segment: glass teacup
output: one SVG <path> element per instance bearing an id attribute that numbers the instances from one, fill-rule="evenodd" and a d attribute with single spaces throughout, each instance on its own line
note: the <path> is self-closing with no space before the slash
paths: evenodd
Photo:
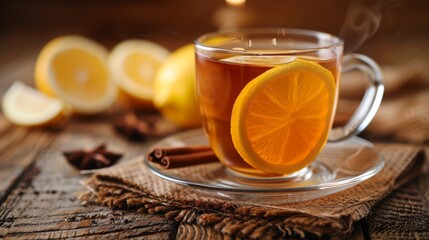
<path id="1" fill-rule="evenodd" d="M 382 74 L 380 69 L 376 63 L 366 56 L 358 54 L 348 54 L 343 57 L 343 41 L 338 37 L 325 33 L 307 30 L 279 28 L 281 29 L 250 29 L 226 31 L 206 34 L 198 38 L 195 43 L 196 54 L 197 91 L 203 123 L 203 128 L 216 155 L 225 167 L 232 172 L 254 176 L 274 176 L 283 174 L 276 172 L 272 172 L 261 169 L 251 161 L 246 161 L 237 149 L 231 136 L 231 120 L 233 108 L 237 98 L 248 83 L 272 68 L 289 64 L 297 59 L 311 62 L 326 69 L 332 77 L 335 88 L 332 92 L 333 101 L 331 101 L 324 126 L 326 134 L 320 136 L 320 142 L 324 144 L 329 141 L 340 141 L 357 134 L 365 129 L 374 116 L 381 102 L 383 91 Z M 341 72 L 352 70 L 360 70 L 366 75 L 369 82 L 365 95 L 358 109 L 345 126 L 332 128 L 338 96 Z M 311 163 L 317 156 L 307 157 L 296 165 L 300 168 L 292 171 L 299 172 Z M 289 176 L 296 174 L 289 171 L 284 173 Z"/>

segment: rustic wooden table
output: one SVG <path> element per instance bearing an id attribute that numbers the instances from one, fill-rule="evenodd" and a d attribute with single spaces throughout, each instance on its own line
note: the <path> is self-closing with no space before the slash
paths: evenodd
<path id="1" fill-rule="evenodd" d="M 7 238 L 19 239 L 48 238 L 78 238 L 107 239 L 132 238 L 163 239 L 175 238 L 178 227 L 177 223 L 170 221 L 159 215 L 145 215 L 124 211 L 115 211 L 104 207 L 92 206 L 83 206 L 76 197 L 76 193 L 86 189 L 79 181 L 89 177 L 81 174 L 67 163 L 62 155 L 63 150 L 92 146 L 105 142 L 110 148 L 119 150 L 125 154 L 120 161 L 124 161 L 143 154 L 148 146 L 153 143 L 154 139 L 140 143 L 132 143 L 117 135 L 112 128 L 111 121 L 104 116 L 88 119 L 75 119 L 64 129 L 60 131 L 41 129 L 28 129 L 11 125 L 0 113 L 0 239 Z M 19 51 L 13 47 L 0 58 L 0 97 L 13 81 L 21 81 L 31 84 L 33 80 L 33 73 L 34 65 L 39 49 L 9 42 L 10 46 L 21 46 Z"/>
<path id="2" fill-rule="evenodd" d="M 162 216 L 138 213 L 131 211 L 121 211 L 99 206 L 83 206 L 76 197 L 76 193 L 86 188 L 79 182 L 89 176 L 82 175 L 68 164 L 62 156 L 62 151 L 89 146 L 94 146 L 102 142 L 107 143 L 108 147 L 126 153 L 120 161 L 126 161 L 142 154 L 158 139 L 150 139 L 144 142 L 133 143 L 119 136 L 113 131 L 110 118 L 103 116 L 86 119 L 74 119 L 66 128 L 59 131 L 39 129 L 28 129 L 11 125 L 0 113 L 0 238 L 11 239 L 85 238 L 94 239 L 142 238 L 147 239 L 172 239 L 186 236 L 186 231 L 192 231 L 184 225 L 168 220 Z M 34 63 L 39 49 L 32 48 L 27 50 L 25 45 L 20 45 L 20 51 L 15 52 L 10 50 L 4 53 L 0 61 L 0 97 L 13 81 L 23 81 L 32 84 Z M 355 236 L 362 238 L 370 236 L 375 223 L 373 219 L 361 221 Z M 400 191 L 409 193 L 415 191 L 416 183 L 410 183 Z"/>
<path id="3" fill-rule="evenodd" d="M 109 125 L 96 121 L 90 124 L 79 124 L 61 133 L 52 132 L 34 131 L 12 127 L 2 119 L 0 126 L 2 137 L 0 143 L 1 160 L 0 175 L 1 206 L 0 213 L 0 238 L 18 238 L 22 239 L 45 238 L 76 238 L 113 239 L 139 237 L 145 236 L 149 239 L 163 239 L 174 238 L 177 227 L 176 223 L 169 221 L 158 215 L 145 215 L 124 211 L 113 211 L 105 207 L 91 206 L 83 206 L 80 201 L 76 199 L 76 192 L 84 190 L 84 187 L 78 182 L 86 177 L 68 165 L 61 155 L 62 149 L 71 148 L 103 141 L 114 147 L 126 150 L 126 158 L 141 154 L 144 149 L 144 145 L 133 145 L 116 139 L 112 134 Z"/>

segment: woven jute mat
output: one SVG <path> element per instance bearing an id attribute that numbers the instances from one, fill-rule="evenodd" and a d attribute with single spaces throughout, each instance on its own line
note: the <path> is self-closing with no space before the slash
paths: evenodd
<path id="1" fill-rule="evenodd" d="M 421 148 L 415 145 L 397 144 L 375 144 L 375 150 L 383 157 L 385 164 L 383 170 L 373 177 L 349 189 L 324 197 L 303 202 L 275 204 L 256 204 L 240 201 L 209 196 L 158 177 L 151 173 L 143 163 L 143 158 L 130 163 L 103 170 L 90 177 L 86 183 L 89 191 L 84 193 L 79 197 L 83 202 L 100 204 L 118 209 L 134 209 L 138 212 L 146 212 L 156 214 L 162 214 L 175 221 L 185 223 L 196 224 L 229 237 L 238 238 L 272 239 L 285 237 L 310 239 L 315 238 L 345 238 L 353 229 L 353 223 L 367 216 L 373 207 L 395 189 L 412 178 L 418 175 L 424 162 L 424 154 Z"/>
<path id="2" fill-rule="evenodd" d="M 405 184 L 391 193 L 372 209 L 369 215 L 366 219 L 366 223 L 371 239 L 389 239 L 387 240 L 396 239 L 406 240 L 423 239 L 429 239 L 429 171 L 426 170 L 425 173 Z"/>

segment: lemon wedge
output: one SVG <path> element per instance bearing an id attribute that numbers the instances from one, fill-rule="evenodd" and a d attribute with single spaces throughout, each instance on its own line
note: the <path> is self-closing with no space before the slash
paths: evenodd
<path id="1" fill-rule="evenodd" d="M 154 96 L 153 83 L 156 72 L 164 60 L 169 56 L 170 52 L 159 44 L 150 41 L 144 40 L 131 39 L 122 42 L 115 46 L 109 55 L 108 62 L 110 71 L 113 79 L 119 88 L 123 100 L 128 101 L 132 107 L 138 107 L 139 105 L 143 107 L 149 107 L 153 106 L 153 100 Z"/>
<path id="2" fill-rule="evenodd" d="M 69 114 L 68 108 L 65 105 L 61 100 L 50 97 L 20 82 L 15 82 L 5 93 L 2 100 L 2 107 L 5 118 L 16 125 L 27 126 L 35 126 L 52 125 L 60 122 L 66 118 Z"/>
<path id="3" fill-rule="evenodd" d="M 36 87 L 41 91 L 47 94 L 61 99 L 70 104 L 75 112 L 83 114 L 94 114 L 102 112 L 112 106 L 116 98 L 116 89 L 115 84 L 111 80 L 107 65 L 107 61 L 108 51 L 101 45 L 87 38 L 80 36 L 75 36 L 69 35 L 56 38 L 47 43 L 42 50 L 37 59 L 35 69 L 35 75 Z"/>

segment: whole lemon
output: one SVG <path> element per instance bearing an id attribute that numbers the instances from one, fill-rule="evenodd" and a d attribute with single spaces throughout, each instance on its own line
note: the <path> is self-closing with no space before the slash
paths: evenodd
<path id="1" fill-rule="evenodd" d="M 199 108 L 196 95 L 195 64 L 195 56 L 194 47 L 192 44 L 188 44 L 171 53 L 159 68 L 155 77 L 154 84 L 154 92 L 155 90 L 154 103 L 155 107 L 159 110 L 164 117 L 180 127 L 187 128 L 197 127 L 201 125 L 201 120 Z"/>

